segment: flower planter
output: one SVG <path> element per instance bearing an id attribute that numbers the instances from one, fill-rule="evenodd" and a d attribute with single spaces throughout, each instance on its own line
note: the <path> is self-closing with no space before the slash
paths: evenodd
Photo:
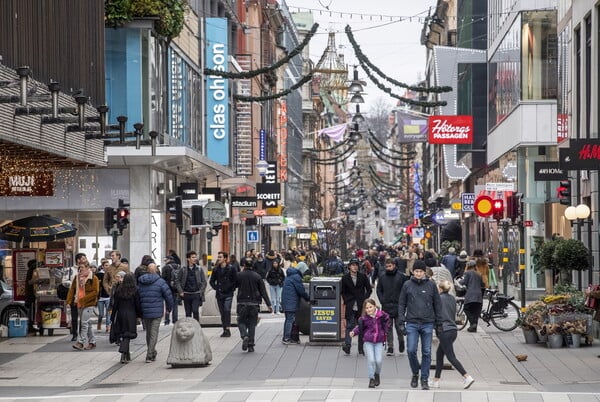
<path id="1" fill-rule="evenodd" d="M 538 338 L 539 342 L 546 343 L 548 338 L 546 334 L 542 335 L 540 330 L 536 330 L 537 334 L 538 334 Z"/>
<path id="2" fill-rule="evenodd" d="M 550 348 L 562 348 L 564 340 L 563 335 L 561 334 L 549 334 L 547 337 L 547 347 Z"/>
<path id="3" fill-rule="evenodd" d="M 522 329 L 526 344 L 536 344 L 538 341 L 538 337 L 537 333 L 535 329 L 528 329 L 522 328 Z"/>
<path id="4" fill-rule="evenodd" d="M 567 334 L 565 337 L 566 344 L 568 348 L 579 348 L 581 344 L 581 336 L 580 334 L 576 334 L 572 333 L 574 334 Z"/>

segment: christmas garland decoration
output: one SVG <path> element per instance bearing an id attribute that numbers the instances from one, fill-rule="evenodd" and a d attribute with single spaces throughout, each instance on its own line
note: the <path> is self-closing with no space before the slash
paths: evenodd
<path id="1" fill-rule="evenodd" d="M 422 107 L 429 107 L 446 106 L 448 102 L 444 101 L 419 101 L 401 96 L 393 93 L 391 89 L 385 86 L 372 74 L 370 70 L 363 62 L 359 60 L 360 65 L 363 70 L 374 84 L 381 90 L 386 93 L 390 96 L 399 100 L 407 104 Z"/>
<path id="2" fill-rule="evenodd" d="M 269 66 L 257 69 L 238 73 L 228 72 L 205 68 L 203 71 L 205 75 L 218 76 L 233 79 L 248 79 L 268 72 L 272 72 L 283 65 L 288 63 L 292 58 L 301 53 L 305 46 L 307 45 L 314 35 L 319 25 L 318 23 L 315 23 L 307 34 L 302 42 L 282 59 Z"/>
<path id="3" fill-rule="evenodd" d="M 374 170 L 372 166 L 369 166 L 369 174 L 372 181 L 376 181 L 376 182 L 384 187 L 391 189 L 401 189 L 403 185 L 396 185 L 385 182 L 383 179 L 379 178 L 376 171 Z"/>
<path id="4" fill-rule="evenodd" d="M 233 98 L 239 101 L 250 102 L 260 102 L 279 98 L 287 95 L 293 91 L 297 89 L 312 79 L 313 75 L 314 74 L 310 73 L 299 81 L 295 84 L 289 88 L 285 90 L 275 94 L 262 96 L 248 96 L 235 94 Z"/>
<path id="5" fill-rule="evenodd" d="M 345 31 L 359 61 L 366 64 L 376 73 L 389 82 L 397 86 L 417 92 L 432 93 L 440 93 L 451 92 L 453 89 L 449 86 L 435 86 L 431 87 L 413 86 L 398 81 L 386 75 L 366 57 L 357 43 L 349 25 L 346 25 Z"/>
<path id="6" fill-rule="evenodd" d="M 311 148 L 303 149 L 303 151 L 314 153 L 325 152 L 332 152 L 345 145 L 349 143 L 350 138 L 348 138 L 336 145 L 330 148 L 323 149 Z"/>
<path id="7" fill-rule="evenodd" d="M 392 149 L 388 149 L 388 151 L 392 154 L 397 154 L 405 156 L 414 156 L 416 155 L 416 151 L 407 151 L 409 152 L 397 151 Z M 369 129 L 367 130 L 371 137 L 368 139 L 371 140 L 371 138 L 378 144 L 380 148 L 387 148 L 387 146 L 380 141 L 375 134 Z"/>
<path id="8" fill-rule="evenodd" d="M 380 156 L 379 159 L 383 159 L 383 158 L 396 161 L 407 161 L 412 160 L 414 159 L 414 155 L 410 155 L 406 154 L 404 155 L 405 157 L 394 156 L 386 154 L 383 150 L 387 148 L 378 148 L 377 144 L 371 139 L 369 139 L 369 144 L 378 156 Z"/>
<path id="9" fill-rule="evenodd" d="M 340 178 L 339 180 L 330 182 L 326 181 L 322 182 L 325 184 L 330 185 L 336 185 L 341 183 L 348 179 L 356 177 L 356 178 L 361 179 L 360 172 L 356 175 L 353 174 L 355 173 L 352 173 L 346 177 L 344 178 Z"/>

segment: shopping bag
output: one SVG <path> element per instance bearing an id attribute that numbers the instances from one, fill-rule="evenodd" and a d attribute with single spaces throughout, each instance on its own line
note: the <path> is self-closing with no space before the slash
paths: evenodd
<path id="1" fill-rule="evenodd" d="M 589 296 L 587 296 L 585 302 L 585 306 L 591 309 L 595 309 L 597 306 L 598 301 L 595 297 Z M 600 285 L 591 285 L 587 288 L 592 292 L 596 292 L 600 290 Z"/>

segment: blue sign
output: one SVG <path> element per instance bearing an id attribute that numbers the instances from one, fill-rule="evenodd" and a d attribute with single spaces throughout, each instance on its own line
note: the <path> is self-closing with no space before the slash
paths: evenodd
<path id="1" fill-rule="evenodd" d="M 259 160 L 262 161 L 266 161 L 267 155 L 267 138 L 265 129 L 260 129 L 259 134 Z"/>
<path id="2" fill-rule="evenodd" d="M 212 160 L 227 167 L 230 163 L 229 159 L 230 151 L 229 124 L 228 78 L 214 76 L 207 76 L 206 83 L 206 103 L 207 107 L 206 130 L 207 157 Z M 206 68 L 226 72 L 228 68 L 228 35 L 227 18 L 206 18 Z"/>
<path id="3" fill-rule="evenodd" d="M 461 196 L 461 211 L 464 212 L 475 212 L 474 210 L 474 206 L 475 200 L 476 198 L 474 193 L 462 193 Z"/>
<path id="4" fill-rule="evenodd" d="M 249 231 L 251 230 L 247 231 L 247 243 L 258 243 L 258 231 Z"/>

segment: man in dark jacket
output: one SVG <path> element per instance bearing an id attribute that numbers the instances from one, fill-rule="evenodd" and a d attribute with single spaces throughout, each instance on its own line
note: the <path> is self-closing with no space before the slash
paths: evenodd
<path id="1" fill-rule="evenodd" d="M 157 265 L 153 262 L 149 262 L 145 273 L 142 273 L 138 280 L 138 288 L 142 313 L 146 335 L 147 350 L 146 361 L 148 363 L 155 361 L 157 353 L 156 346 L 160 324 L 166 306 L 166 311 L 169 312 L 173 309 L 173 300 L 171 290 L 165 281 L 157 274 Z"/>
<path id="2" fill-rule="evenodd" d="M 217 261 L 210 278 L 210 286 L 215 290 L 218 307 L 221 315 L 221 319 L 223 330 L 221 337 L 231 337 L 230 329 L 231 323 L 231 312 L 233 296 L 236 286 L 237 270 L 228 263 L 228 253 L 220 251 L 217 256 Z"/>
<path id="3" fill-rule="evenodd" d="M 256 255 L 256 260 L 253 262 L 254 266 L 254 271 L 260 275 L 262 279 L 266 279 L 267 271 L 267 264 L 262 254 L 260 253 Z"/>
<path id="4" fill-rule="evenodd" d="M 300 303 L 300 298 L 302 298 L 309 302 L 309 296 L 304 287 L 302 280 L 302 274 L 298 269 L 291 267 L 287 269 L 282 292 L 282 306 L 285 314 L 284 331 L 282 342 L 283 344 L 288 345 L 294 343 L 298 343 L 291 340 L 292 326 L 295 320 L 295 315 Z"/>
<path id="5" fill-rule="evenodd" d="M 237 275 L 237 286 L 238 290 L 237 297 L 237 313 L 238 327 L 242 341 L 242 350 L 250 352 L 254 352 L 255 338 L 255 331 L 258 320 L 258 315 L 261 301 L 264 300 L 271 314 L 272 310 L 271 303 L 266 291 L 263 279 L 253 269 L 254 263 L 251 258 L 246 258 L 242 263 L 244 268 L 242 272 Z"/>
<path id="6" fill-rule="evenodd" d="M 391 324 L 388 328 L 387 339 L 387 356 L 394 356 L 394 327 L 398 338 L 399 352 L 403 353 L 405 349 L 404 337 L 398 319 L 398 304 L 401 291 L 404 284 L 408 279 L 404 273 L 404 270 L 399 269 L 392 258 L 385 261 L 385 270 L 380 274 L 376 289 L 377 295 L 383 310 L 389 315 Z"/>
<path id="7" fill-rule="evenodd" d="M 412 373 L 411 387 L 416 388 L 418 384 L 420 370 L 421 386 L 425 391 L 429 389 L 428 381 L 431 362 L 431 347 L 434 328 L 438 331 L 438 325 L 442 324 L 441 309 L 441 300 L 435 283 L 425 276 L 426 264 L 421 260 L 416 260 L 413 266 L 413 276 L 403 285 L 400 295 L 398 311 L 398 320 L 402 331 L 407 337 L 407 352 Z M 420 364 L 417 355 L 417 348 L 420 338 L 422 360 Z"/>
<path id="8" fill-rule="evenodd" d="M 352 258 L 348 264 L 348 273 L 343 276 L 341 282 L 341 295 L 345 305 L 346 332 L 345 337 L 345 343 L 342 348 L 346 354 L 350 354 L 352 338 L 349 334 L 353 328 L 357 325 L 358 319 L 362 313 L 363 302 L 370 296 L 372 289 L 369 278 L 363 273 L 358 271 L 360 262 L 357 258 Z M 363 354 L 362 347 L 362 338 L 359 338 L 358 350 L 360 354 Z"/>
<path id="9" fill-rule="evenodd" d="M 198 321 L 200 317 L 199 309 L 202 305 L 204 301 L 204 296 L 207 284 L 205 274 L 202 268 L 197 265 L 198 257 L 196 251 L 190 251 L 186 253 L 187 265 L 181 268 L 179 274 L 179 279 L 177 282 L 177 290 L 179 295 L 183 301 L 186 317 L 192 317 Z"/>
<path id="10" fill-rule="evenodd" d="M 176 323 L 178 319 L 178 310 L 177 306 L 180 304 L 180 300 L 178 290 L 179 272 L 181 267 L 174 259 L 170 254 L 165 259 L 165 264 L 162 268 L 161 272 L 161 276 L 169 286 L 172 292 L 173 299 L 174 305 L 171 313 L 169 314 L 165 313 L 164 322 L 165 325 L 169 325 L 171 322 Z"/>

